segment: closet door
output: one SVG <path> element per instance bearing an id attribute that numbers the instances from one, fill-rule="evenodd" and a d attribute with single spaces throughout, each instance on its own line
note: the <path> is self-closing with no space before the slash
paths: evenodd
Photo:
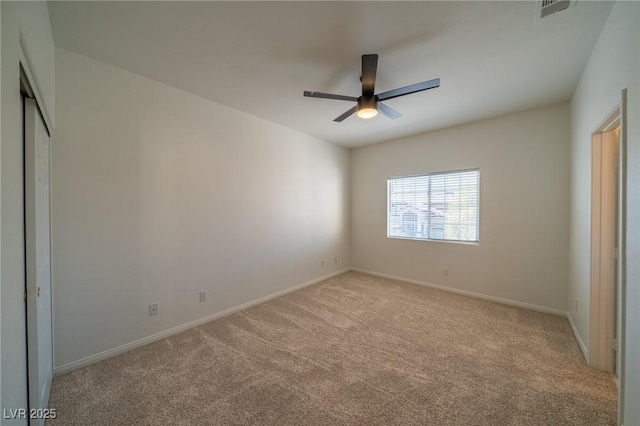
<path id="1" fill-rule="evenodd" d="M 46 414 L 42 411 L 47 409 L 53 374 L 52 327 L 50 229 L 50 185 L 49 160 L 50 138 L 46 127 L 38 111 L 36 101 L 27 98 L 24 103 L 25 171 L 25 227 L 27 318 L 27 341 L 30 425 L 43 425 Z"/>

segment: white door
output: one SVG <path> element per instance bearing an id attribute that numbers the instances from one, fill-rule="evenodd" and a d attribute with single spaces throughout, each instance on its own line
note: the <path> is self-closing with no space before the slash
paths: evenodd
<path id="1" fill-rule="evenodd" d="M 33 99 L 25 99 L 24 109 L 25 131 L 25 228 L 26 254 L 27 326 L 28 379 L 29 383 L 29 410 L 47 409 L 53 374 L 51 286 L 50 245 L 49 134 Z M 30 424 L 43 425 L 44 419 L 31 419 Z"/>

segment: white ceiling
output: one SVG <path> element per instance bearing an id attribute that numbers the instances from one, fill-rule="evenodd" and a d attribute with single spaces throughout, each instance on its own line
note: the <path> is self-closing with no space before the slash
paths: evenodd
<path id="1" fill-rule="evenodd" d="M 535 1 L 502 2 L 482 1 L 466 2 L 148 2 L 49 2 L 55 45 L 139 74 L 236 109 L 346 147 L 355 147 L 568 100 L 572 93 L 612 7 L 612 2 L 579 1 L 567 10 L 537 21 Z M 305 90 L 360 96 L 360 55 L 368 53 L 380 54 L 376 93 L 439 77 L 442 87 L 385 102 L 404 116 L 394 121 L 380 115 L 369 121 L 352 116 L 341 123 L 331 121 L 354 104 L 347 102 L 302 97 Z"/>

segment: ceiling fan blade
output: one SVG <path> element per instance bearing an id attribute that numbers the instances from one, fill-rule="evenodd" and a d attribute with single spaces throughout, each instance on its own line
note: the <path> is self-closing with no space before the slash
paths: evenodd
<path id="1" fill-rule="evenodd" d="M 362 92 L 363 96 L 368 97 L 373 96 L 374 94 L 376 79 L 378 56 L 377 54 L 370 54 L 368 55 L 362 55 L 362 73 L 361 77 L 362 87 Z"/>
<path id="2" fill-rule="evenodd" d="M 348 96 L 333 94 L 319 92 L 309 91 L 304 91 L 304 96 L 306 97 L 310 97 L 328 99 L 338 100 L 351 101 L 357 101 L 357 97 Z"/>
<path id="3" fill-rule="evenodd" d="M 356 105 L 339 116 L 332 121 L 337 122 L 341 122 L 348 117 L 356 112 L 357 108 L 357 105 Z"/>
<path id="4" fill-rule="evenodd" d="M 410 94 L 439 87 L 440 85 L 440 78 L 435 79 L 419 83 L 396 89 L 381 93 L 377 95 L 380 101 L 382 101 Z"/>
<path id="5" fill-rule="evenodd" d="M 379 112 L 380 112 L 389 118 L 394 120 L 402 116 L 401 115 L 401 114 L 396 111 L 395 110 L 380 102 L 378 104 L 378 108 Z"/>

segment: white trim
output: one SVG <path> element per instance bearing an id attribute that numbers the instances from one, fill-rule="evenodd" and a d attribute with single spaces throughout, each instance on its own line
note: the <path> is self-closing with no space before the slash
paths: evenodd
<path id="1" fill-rule="evenodd" d="M 459 289 L 439 285 L 421 281 L 370 271 L 357 268 L 352 268 L 353 271 L 359 272 L 371 275 L 414 284 L 438 290 L 462 295 L 474 298 L 527 309 L 560 316 L 566 317 L 567 312 L 559 309 L 551 308 L 512 300 Z"/>
<path id="2" fill-rule="evenodd" d="M 619 210 L 619 239 L 618 243 L 619 251 L 619 270 L 618 279 L 619 281 L 617 306 L 618 310 L 618 320 L 617 333 L 618 345 L 616 371 L 619 385 L 618 390 L 618 421 L 621 426 L 624 422 L 625 403 L 626 359 L 626 335 L 627 277 L 627 244 L 626 240 L 627 230 L 627 133 L 627 88 L 621 89 L 620 102 L 620 156 L 619 171 L 620 175 L 619 180 L 620 201 Z"/>
<path id="3" fill-rule="evenodd" d="M 53 123 L 50 119 L 38 87 L 31 71 L 29 63 L 25 54 L 25 51 L 22 44 L 22 37 L 20 40 L 19 58 L 19 62 L 23 69 L 32 91 L 40 112 L 47 128 L 50 137 L 54 128 Z"/>
<path id="4" fill-rule="evenodd" d="M 438 243 L 449 243 L 466 245 L 475 246 L 479 246 L 481 242 L 477 241 L 451 240 L 439 239 L 418 238 L 406 237 L 391 236 L 387 235 L 387 239 L 409 240 L 414 241 L 433 242 Z"/>
<path id="5" fill-rule="evenodd" d="M 170 336 L 206 323 L 229 315 L 295 291 L 349 271 L 351 268 L 346 268 L 271 294 L 207 316 L 131 342 L 66 364 L 58 367 L 54 368 L 54 376 L 58 376 L 89 365 L 112 357 Z"/>
<path id="6" fill-rule="evenodd" d="M 586 362 L 588 363 L 588 352 L 586 346 L 583 341 L 578 331 L 570 312 L 567 312 L 566 315 L 570 325 L 573 333 L 578 343 Z"/>
<path id="7" fill-rule="evenodd" d="M 600 133 L 604 131 L 605 125 L 610 117 L 616 112 L 616 109 L 621 108 L 622 100 L 622 95 L 620 96 L 616 96 L 615 100 L 597 122 L 599 124 L 590 131 L 591 134 Z M 621 116 L 621 110 L 618 115 Z M 627 91 L 624 88 L 623 91 Z"/>
<path id="8" fill-rule="evenodd" d="M 480 167 L 474 167 L 472 168 L 461 169 L 449 170 L 444 170 L 432 172 L 416 173 L 417 174 L 401 175 L 388 177 L 387 180 L 392 180 L 405 178 L 418 177 L 437 175 L 441 175 L 467 172 L 476 171 L 480 172 Z"/>

